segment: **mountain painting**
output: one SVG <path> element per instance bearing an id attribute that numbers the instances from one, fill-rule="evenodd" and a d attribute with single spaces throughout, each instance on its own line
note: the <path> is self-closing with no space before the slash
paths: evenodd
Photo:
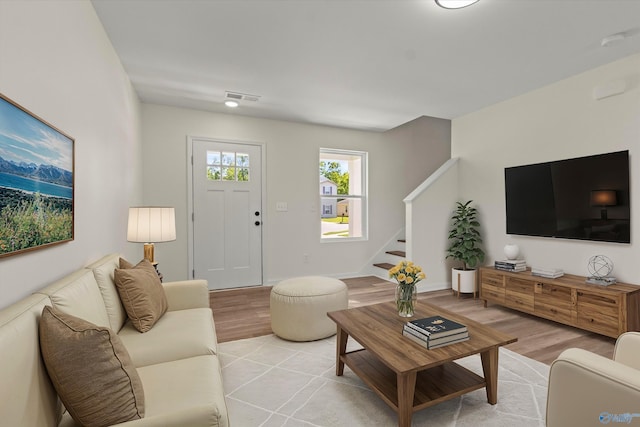
<path id="1" fill-rule="evenodd" d="M 69 241 L 74 240 L 74 139 L 39 118 L 0 93 L 0 258 Z"/>

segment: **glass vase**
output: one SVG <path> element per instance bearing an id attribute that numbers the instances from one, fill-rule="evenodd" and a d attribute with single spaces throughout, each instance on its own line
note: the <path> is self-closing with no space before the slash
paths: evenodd
<path id="1" fill-rule="evenodd" d="M 395 297 L 397 306 L 398 314 L 402 317 L 413 317 L 415 309 L 415 304 L 417 300 L 417 290 L 415 285 L 411 284 L 398 284 L 396 287 Z"/>

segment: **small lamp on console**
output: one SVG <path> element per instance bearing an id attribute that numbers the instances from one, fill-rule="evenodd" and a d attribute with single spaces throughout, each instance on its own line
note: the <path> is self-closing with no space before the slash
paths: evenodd
<path id="1" fill-rule="evenodd" d="M 591 190 L 591 206 L 601 206 L 601 219 L 606 220 L 608 219 L 606 207 L 611 206 L 617 206 L 617 198 L 615 190 Z"/>
<path id="2" fill-rule="evenodd" d="M 144 243 L 144 258 L 148 260 L 155 265 L 154 248 L 154 243 L 173 241 L 176 240 L 175 215 L 175 209 L 172 207 L 131 207 L 129 209 L 127 239 L 130 242 Z"/>

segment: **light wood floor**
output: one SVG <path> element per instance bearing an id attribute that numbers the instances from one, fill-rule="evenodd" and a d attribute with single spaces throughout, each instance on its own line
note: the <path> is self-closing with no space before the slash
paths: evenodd
<path id="1" fill-rule="evenodd" d="M 458 313 L 517 337 L 518 341 L 507 346 L 510 350 L 549 365 L 565 349 L 572 347 L 582 348 L 607 357 L 612 358 L 615 339 L 609 338 L 491 304 L 485 309 L 481 300 L 463 294 L 459 299 L 449 290 L 426 292 L 418 294 L 419 300 L 427 300 L 433 304 Z M 218 341 L 223 342 L 271 334 L 269 307 L 270 286 L 210 292 L 210 301 L 214 316 Z M 349 308 L 393 300 L 395 284 L 372 276 L 343 280 L 349 288 Z"/>

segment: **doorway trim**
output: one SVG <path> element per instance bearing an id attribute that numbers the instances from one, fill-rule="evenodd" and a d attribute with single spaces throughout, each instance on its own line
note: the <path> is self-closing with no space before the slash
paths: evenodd
<path id="1" fill-rule="evenodd" d="M 266 142 L 239 140 L 235 140 L 187 135 L 186 141 L 187 149 L 187 223 L 188 275 L 189 279 L 194 279 L 194 229 L 193 190 L 193 140 L 202 140 L 216 143 L 224 143 L 238 145 L 249 145 L 261 147 L 261 209 L 262 223 L 261 256 L 262 269 L 261 270 L 261 278 L 262 286 L 265 285 L 267 258 L 265 248 L 266 234 L 264 225 L 268 223 L 268 216 L 266 198 Z"/>

